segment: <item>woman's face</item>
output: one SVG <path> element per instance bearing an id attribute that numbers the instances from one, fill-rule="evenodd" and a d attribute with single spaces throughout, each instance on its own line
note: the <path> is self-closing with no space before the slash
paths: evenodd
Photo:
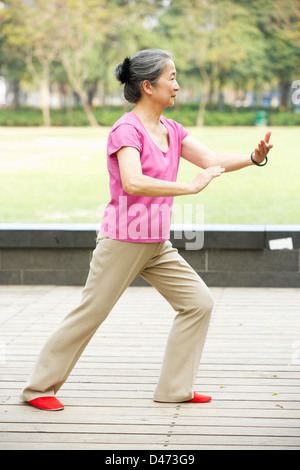
<path id="1" fill-rule="evenodd" d="M 162 74 L 158 80 L 157 84 L 152 88 L 152 99 L 159 103 L 164 107 L 173 106 L 176 95 L 180 88 L 176 79 L 176 71 L 175 64 L 170 60 L 167 64 Z"/>

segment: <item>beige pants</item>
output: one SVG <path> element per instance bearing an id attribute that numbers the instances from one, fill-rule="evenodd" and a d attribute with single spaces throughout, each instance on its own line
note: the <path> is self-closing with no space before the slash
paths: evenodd
<path id="1" fill-rule="evenodd" d="M 81 304 L 68 315 L 46 343 L 39 356 L 33 371 L 20 397 L 25 401 L 44 396 L 54 396 L 65 382 L 82 353 L 98 328 L 108 315 L 121 295 L 136 277 L 140 275 L 160 292 L 177 313 L 172 326 L 168 340 L 159 380 L 154 395 L 154 400 L 166 402 L 182 402 L 193 398 L 193 387 L 206 337 L 213 305 L 212 297 L 205 283 L 172 246 L 171 242 L 153 243 L 132 243 L 113 240 L 100 235 L 92 259 L 86 285 L 83 291 Z"/>

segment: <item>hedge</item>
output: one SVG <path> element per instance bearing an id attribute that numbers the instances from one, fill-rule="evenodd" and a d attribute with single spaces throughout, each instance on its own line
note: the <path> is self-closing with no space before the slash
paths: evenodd
<path id="1" fill-rule="evenodd" d="M 248 108 L 232 108 L 227 105 L 224 111 L 210 110 L 205 110 L 204 126 L 254 126 L 260 109 Z M 0 126 L 43 126 L 43 119 L 42 112 L 39 108 L 22 107 L 17 111 L 7 108 L 0 109 Z M 84 111 L 81 107 L 75 107 L 70 114 L 63 110 L 51 110 L 51 121 L 53 126 L 88 126 L 89 123 Z M 181 123 L 185 126 L 195 126 L 197 121 L 198 104 L 192 104 L 190 105 L 183 105 L 166 109 L 164 115 Z M 280 112 L 276 110 L 266 110 L 268 125 L 273 126 L 296 126 L 300 125 L 300 114 L 289 112 Z M 114 107 L 104 108 L 97 107 L 94 111 L 95 116 L 99 124 L 103 126 L 112 126 L 117 119 L 125 112 L 130 109 L 119 106 Z"/>

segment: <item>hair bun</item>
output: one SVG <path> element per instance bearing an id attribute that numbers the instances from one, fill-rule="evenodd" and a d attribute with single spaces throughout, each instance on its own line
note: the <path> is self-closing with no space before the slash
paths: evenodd
<path id="1" fill-rule="evenodd" d="M 130 75 L 130 68 L 131 62 L 129 57 L 126 57 L 123 62 L 124 63 L 120 63 L 116 68 L 116 76 L 119 81 L 123 84 L 124 84 L 129 81 Z"/>

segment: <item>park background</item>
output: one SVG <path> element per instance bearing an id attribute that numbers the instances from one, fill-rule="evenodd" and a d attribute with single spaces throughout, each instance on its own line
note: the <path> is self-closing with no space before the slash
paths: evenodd
<path id="1" fill-rule="evenodd" d="M 163 452 L 205 450 L 299 450 L 300 438 L 299 374 L 300 350 L 299 290 L 300 283 L 299 164 L 300 0 L 192 0 L 0 0 L 0 405 L 0 450 L 130 450 L 130 454 L 139 449 Z M 212 290 L 215 307 L 196 385 L 199 392 L 213 395 L 213 401 L 207 405 L 153 403 L 153 389 L 159 374 L 165 342 L 173 320 L 173 309 L 154 288 L 143 288 L 142 278 L 134 281 L 95 336 L 59 396 L 66 408 L 63 414 L 40 413 L 20 403 L 19 395 L 43 343 L 63 317 L 79 304 L 94 246 L 102 206 L 109 201 L 106 143 L 110 127 L 126 109 L 120 84 L 114 78 L 114 65 L 142 48 L 167 48 L 174 55 L 181 91 L 173 108 L 166 109 L 166 115 L 179 121 L 197 138 L 217 152 L 250 153 L 269 128 L 273 145 L 268 164 L 223 175 L 197 196 L 176 199 L 176 204 L 204 204 L 206 226 L 204 248 L 188 252 L 183 239 L 170 240 Z M 292 238 L 294 250 L 270 250 L 269 240 Z M 199 170 L 181 159 L 179 180 L 190 180 Z"/>
<path id="2" fill-rule="evenodd" d="M 201 195 L 177 198 L 176 204 L 204 204 L 204 222 L 210 224 L 299 224 L 299 196 L 300 100 L 298 89 L 300 82 L 300 0 L 255 0 L 250 2 L 241 0 L 150 0 L 146 1 L 124 0 L 11 0 L 0 3 L 0 189 L 0 223 L 31 223 L 98 223 L 101 218 L 101 209 L 109 200 L 109 194 L 105 147 L 110 126 L 125 112 L 131 109 L 124 101 L 121 87 L 114 77 L 114 68 L 118 62 L 144 48 L 161 48 L 169 50 L 174 57 L 181 89 L 174 108 L 167 108 L 165 115 L 182 123 L 190 133 L 216 152 L 251 153 L 268 128 L 272 130 L 271 140 L 274 145 L 268 166 L 261 168 L 252 168 L 224 175 L 212 183 Z M 182 160 L 178 180 L 190 181 L 198 170 Z"/>

